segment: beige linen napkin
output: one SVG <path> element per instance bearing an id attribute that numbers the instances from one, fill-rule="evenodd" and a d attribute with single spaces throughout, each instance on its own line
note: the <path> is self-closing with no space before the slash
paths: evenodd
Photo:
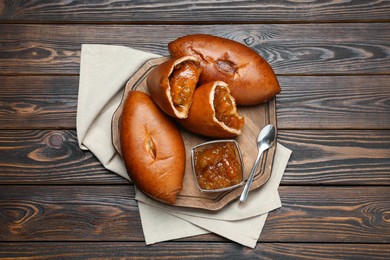
<path id="1" fill-rule="evenodd" d="M 202 230 L 191 226 L 176 226 L 177 224 L 186 225 L 166 214 L 168 213 L 192 224 L 246 246 L 254 248 L 258 240 L 269 211 L 281 207 L 281 203 L 277 189 L 292 151 L 277 143 L 277 147 L 270 180 L 262 187 L 256 190 L 251 191 L 247 201 L 244 205 L 234 201 L 216 213 L 207 213 L 194 210 L 171 207 L 157 202 L 137 191 L 136 198 L 139 202 L 138 207 L 149 210 L 153 210 L 153 214 L 143 214 L 140 209 L 142 224 L 147 244 L 152 244 L 158 242 L 184 237 L 180 234 L 203 234 Z M 247 217 L 240 219 L 231 218 L 229 215 L 235 215 L 236 211 L 241 211 L 243 215 L 247 214 Z M 265 197 L 272 198 L 264 201 Z"/>
<path id="2" fill-rule="evenodd" d="M 233 221 L 253 217 L 273 210 L 276 206 L 280 206 L 280 202 L 278 196 L 271 196 L 276 193 L 290 155 L 290 151 L 279 143 L 277 145 L 273 166 L 273 169 L 269 180 L 265 185 L 260 188 L 250 192 L 250 196 L 245 204 L 239 203 L 231 203 L 224 207 L 223 209 L 216 212 L 209 212 L 201 211 L 197 209 L 181 208 L 160 203 L 152 199 L 141 192 L 136 192 L 136 198 L 137 200 L 173 213 L 208 218 Z"/>
<path id="3" fill-rule="evenodd" d="M 116 152 L 112 144 L 111 127 L 112 116 L 121 100 L 124 87 L 128 79 L 148 60 L 160 56 L 144 52 L 127 47 L 106 45 L 88 45 L 82 45 L 81 57 L 79 91 L 77 117 L 77 130 L 79 145 L 82 149 L 91 151 L 106 168 L 129 180 L 125 167 L 120 157 Z M 136 198 L 139 202 L 139 208 L 146 244 L 213 232 L 242 244 L 253 248 L 256 244 L 269 211 L 281 206 L 277 189 L 288 161 L 291 151 L 278 144 L 275 157 L 273 170 L 270 180 L 262 188 L 251 192 L 246 205 L 239 205 L 235 202 L 228 205 L 223 209 L 217 212 L 207 212 L 164 205 L 153 200 L 136 190 Z"/>
<path id="4" fill-rule="evenodd" d="M 77 115 L 77 120 L 76 125 L 79 145 L 82 149 L 91 151 L 106 168 L 118 174 L 127 179 L 129 179 L 124 166 L 112 143 L 111 130 L 111 124 L 112 116 L 121 101 L 124 86 L 128 80 L 147 60 L 160 56 L 121 46 L 95 45 L 89 44 L 87 45 L 82 45 L 80 65 L 80 72 Z"/>

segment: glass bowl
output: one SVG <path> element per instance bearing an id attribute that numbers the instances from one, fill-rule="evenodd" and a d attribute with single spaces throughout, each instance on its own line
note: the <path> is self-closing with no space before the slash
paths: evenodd
<path id="1" fill-rule="evenodd" d="M 244 184 L 243 177 L 243 171 L 244 167 L 241 152 L 238 143 L 234 140 L 214 140 L 197 145 L 193 147 L 191 152 L 192 162 L 192 168 L 198 189 L 203 192 L 220 192 L 232 190 L 243 185 Z"/>

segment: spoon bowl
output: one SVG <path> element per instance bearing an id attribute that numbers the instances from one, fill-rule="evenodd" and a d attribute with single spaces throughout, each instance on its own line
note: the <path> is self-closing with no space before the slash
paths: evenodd
<path id="1" fill-rule="evenodd" d="M 257 157 L 249 175 L 248 179 L 242 193 L 240 197 L 240 202 L 245 203 L 247 199 L 249 193 L 250 187 L 253 181 L 254 176 L 256 172 L 262 155 L 264 151 L 268 150 L 269 148 L 273 146 L 276 136 L 276 128 L 272 125 L 266 125 L 260 132 L 257 138 L 257 144 L 258 152 Z"/>

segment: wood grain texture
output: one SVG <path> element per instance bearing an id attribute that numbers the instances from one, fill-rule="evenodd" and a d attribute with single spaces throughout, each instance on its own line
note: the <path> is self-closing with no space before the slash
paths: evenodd
<path id="1" fill-rule="evenodd" d="M 279 129 L 390 129 L 390 75 L 378 75 L 376 76 L 277 76 L 282 88 L 282 93 L 277 96 L 277 116 Z M 77 99 L 79 76 L 41 76 L 0 76 L 0 129 L 76 129 Z"/>
<path id="2" fill-rule="evenodd" d="M 0 76 L 0 97 L 15 97 L 20 98 L 28 96 L 37 96 L 48 97 L 63 96 L 71 99 L 78 95 L 79 76 L 65 76 L 57 75 L 53 76 L 39 75 L 36 76 Z"/>
<path id="3" fill-rule="evenodd" d="M 35 96 L 15 97 L 8 97 L 4 96 L 0 97 L 0 117 L 4 128 L 19 128 L 23 129 L 44 128 L 50 125 L 48 128 L 55 129 L 65 129 L 75 125 L 76 112 L 77 108 L 77 96 L 72 97 L 57 95 L 53 98 L 53 96 L 41 96 L 33 95 Z"/>
<path id="4" fill-rule="evenodd" d="M 22 77 L 9 76 L 5 77 L 0 77 L 0 128 L 22 129 L 47 128 L 63 129 L 76 127 L 76 118 L 78 89 L 78 77 L 60 76 L 54 76 L 50 77 L 42 76 L 24 76 Z"/>
<path id="5" fill-rule="evenodd" d="M 83 186 L 0 186 L 0 220 L 3 224 L 0 228 L 0 241 L 7 241 L 142 241 L 143 237 L 137 205 L 133 198 L 135 193 L 132 185 L 103 186 Z M 326 187 L 282 186 L 279 190 L 283 207 L 270 213 L 260 238 L 260 242 L 305 242 L 338 243 L 390 243 L 390 239 L 388 235 L 390 231 L 389 210 L 390 206 L 390 187 Z M 189 238 L 185 241 L 209 240 L 213 241 L 222 239 L 214 235 L 207 235 L 200 237 Z"/>
<path id="6" fill-rule="evenodd" d="M 358 76 L 354 77 L 346 76 L 320 77 L 309 77 L 278 77 L 282 88 L 282 93 L 277 96 L 277 112 L 278 124 L 279 128 L 308 129 L 389 129 L 390 123 L 390 76 Z"/>
<path id="7" fill-rule="evenodd" d="M 281 184 L 290 185 L 390 185 L 390 130 L 366 131 L 330 131 L 322 130 L 304 131 L 278 130 L 278 141 L 293 151 Z M 0 130 L 0 184 L 127 184 L 128 181 L 105 169 L 91 152 L 79 150 L 76 132 L 72 130 Z"/>
<path id="8" fill-rule="evenodd" d="M 108 44 L 129 46 L 137 49 L 162 55 L 168 55 L 167 44 L 178 37 L 188 34 L 199 33 L 208 33 L 232 39 L 247 45 L 260 53 L 271 65 L 277 74 L 293 75 L 342 74 L 390 74 L 390 29 L 387 23 L 363 23 L 351 25 L 347 23 L 335 24 L 254 24 L 232 25 L 92 25 L 88 24 L 58 25 L 0 24 L 0 74 L 79 74 L 79 68 L 81 44 Z"/>
<path id="9" fill-rule="evenodd" d="M 21 130 L 19 131 L 0 131 L 0 183 L 7 184 L 32 184 L 36 183 L 47 184 L 84 184 L 88 183 L 99 184 L 108 183 L 113 184 L 117 183 L 128 184 L 128 181 L 121 177 L 106 170 L 91 152 L 81 150 L 78 145 L 77 135 L 75 131 L 55 130 L 48 131 L 32 130 Z"/>
<path id="10" fill-rule="evenodd" d="M 279 190 L 283 206 L 268 216 L 267 222 L 263 230 L 261 241 L 288 241 L 315 242 L 346 243 L 350 242 L 363 243 L 371 240 L 375 243 L 389 243 L 390 239 L 390 187 L 369 187 L 365 186 L 353 187 L 317 187 L 309 186 L 305 187 L 293 186 L 280 186 Z"/>
<path id="11" fill-rule="evenodd" d="M 9 186 L 1 186 L 0 197 L 0 220 L 3 224 L 0 228 L 0 241 L 21 241 L 26 240 L 30 241 L 49 240 L 119 240 L 132 241 L 142 239 L 142 231 L 137 204 L 134 200 L 134 188 L 130 185 L 124 185 L 119 187 L 113 186 Z"/>
<path id="12" fill-rule="evenodd" d="M 374 131 L 341 130 L 335 131 L 314 130 L 306 131 L 286 131 L 279 131 L 278 137 L 278 141 L 293 151 L 293 152 L 283 177 L 282 183 L 286 185 L 390 185 L 390 130 Z"/>
<path id="13" fill-rule="evenodd" d="M 219 1 L 215 0 L 207 1 L 186 1 L 174 2 L 161 0 L 157 1 L 125 1 L 121 0 L 105 1 L 55 1 L 51 2 L 39 1 L 8 1 L 2 0 L 0 6 L 0 21 L 47 22 L 131 22 L 135 23 L 140 22 L 144 23 L 153 22 L 165 23 L 170 22 L 250 22 L 254 23 L 267 21 L 288 22 L 309 22 L 334 21 L 389 20 L 390 2 L 386 0 L 368 1 L 363 0 L 347 1 L 337 1 L 333 0 L 321 1 L 317 0 L 309 1 L 274 1 L 270 0 L 257 2 L 249 1 Z"/>
<path id="14" fill-rule="evenodd" d="M 387 259 L 390 254 L 390 244 L 325 244 L 303 243 L 259 243 L 255 249 L 246 249 L 232 243 L 200 242 L 166 242 L 145 247 L 143 242 L 128 243 L 126 242 L 101 242 L 97 243 L 81 242 L 70 242 L 62 243 L 58 242 L 46 243 L 42 242 L 30 243 L 22 243 L 2 242 L 0 245 L 0 259 L 5 259 L 23 257 L 30 259 L 38 258 L 51 259 L 109 259 L 126 258 L 137 259 L 171 259 L 175 258 L 180 259 L 199 259 L 201 255 L 203 259 L 273 259 L 329 259 L 359 259 L 364 255 L 366 259 Z"/>

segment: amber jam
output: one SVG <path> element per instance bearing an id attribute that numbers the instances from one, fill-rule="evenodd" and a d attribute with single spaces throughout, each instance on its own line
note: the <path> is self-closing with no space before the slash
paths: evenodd
<path id="1" fill-rule="evenodd" d="M 195 147 L 193 151 L 193 165 L 197 181 L 200 189 L 203 190 L 218 190 L 234 186 L 242 183 L 243 178 L 242 169 L 242 161 L 240 153 L 239 153 L 237 144 L 233 141 L 223 141 L 221 142 L 210 142 L 200 146 Z"/>
<path id="2" fill-rule="evenodd" d="M 172 73 L 169 78 L 170 82 L 172 101 L 175 108 L 180 112 L 185 111 L 192 102 L 192 99 L 195 88 L 198 81 L 201 70 L 201 68 L 194 63 L 190 61 L 186 61 L 177 65 L 176 65 Z"/>
<path id="3" fill-rule="evenodd" d="M 217 120 L 224 123 L 227 126 L 234 129 L 242 129 L 244 125 L 244 118 L 238 115 L 234 98 L 230 94 L 226 87 L 217 86 L 214 92 L 214 107 L 216 115 Z"/>

